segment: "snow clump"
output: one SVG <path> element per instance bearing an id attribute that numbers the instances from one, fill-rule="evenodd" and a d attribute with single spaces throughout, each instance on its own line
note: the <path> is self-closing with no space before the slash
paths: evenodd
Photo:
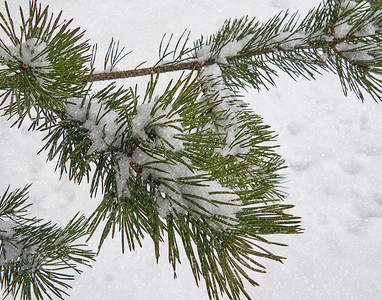
<path id="1" fill-rule="evenodd" d="M 32 72 L 32 74 L 36 76 L 38 72 L 43 73 L 48 73 L 51 64 L 48 57 L 46 43 L 35 38 L 32 38 L 27 40 L 21 44 L 9 46 L 7 47 L 7 51 L 3 49 L 0 53 L 0 55 L 4 60 L 15 61 L 19 62 L 21 67 Z"/>
<path id="2" fill-rule="evenodd" d="M 342 55 L 352 61 L 369 61 L 374 59 L 375 58 L 368 53 L 368 49 L 370 49 L 370 46 L 364 43 L 359 42 L 355 44 L 351 44 L 343 42 L 336 45 L 337 50 L 341 52 Z"/>
<path id="3" fill-rule="evenodd" d="M 307 38 L 307 34 L 304 32 L 299 31 L 301 32 L 294 32 L 296 33 L 288 32 L 281 32 L 276 36 L 269 41 L 271 45 L 275 44 L 279 44 L 277 46 L 282 49 L 285 50 L 292 50 L 296 48 L 297 47 L 305 45 L 305 39 Z"/>
<path id="4" fill-rule="evenodd" d="M 223 64 L 227 64 L 227 58 L 230 57 L 237 56 L 248 44 L 252 39 L 254 35 L 248 35 L 243 38 L 244 39 L 229 41 L 220 49 L 214 54 L 211 54 L 211 49 L 212 49 L 211 45 L 203 45 L 198 49 L 196 53 L 197 59 L 201 64 L 211 59 L 217 63 Z"/>
<path id="5" fill-rule="evenodd" d="M 97 98 L 93 98 L 91 103 L 88 99 L 85 101 L 81 98 L 72 98 L 67 101 L 66 107 L 66 111 L 70 119 L 83 123 L 83 127 L 88 130 L 88 134 L 92 142 L 92 144 L 88 151 L 88 155 L 98 151 L 105 151 L 108 147 L 121 141 L 116 134 L 120 128 L 116 121 L 118 117 L 118 113 L 115 111 L 106 109 L 104 104 L 103 106 Z"/>
<path id="6" fill-rule="evenodd" d="M 222 156 L 226 156 L 230 155 L 235 156 L 239 154 L 247 154 L 251 147 L 244 147 L 237 143 L 237 139 L 236 136 L 241 132 L 241 128 L 237 124 L 235 119 L 240 110 L 237 106 L 241 103 L 233 92 L 228 89 L 221 79 L 222 73 L 218 64 L 214 64 L 203 68 L 202 76 L 206 79 L 204 86 L 206 95 L 209 96 L 216 94 L 221 102 L 212 109 L 216 111 L 221 111 L 222 115 L 222 118 L 212 124 L 208 124 L 210 130 L 214 132 L 220 133 L 225 137 L 221 148 L 216 149 Z"/>
<path id="7" fill-rule="evenodd" d="M 17 247 L 17 243 L 10 241 L 15 233 L 13 228 L 17 226 L 17 223 L 11 220 L 7 220 L 1 219 L 0 222 L 0 266 L 7 264 L 14 260 L 17 260 L 20 255 L 21 255 L 22 251 L 21 247 Z"/>
<path id="8" fill-rule="evenodd" d="M 163 144 L 167 150 L 180 151 L 184 150 L 184 146 L 181 140 L 176 136 L 183 132 L 183 129 L 181 121 L 181 116 L 175 112 L 168 106 L 165 108 L 161 107 L 157 109 L 154 108 L 155 102 L 151 102 L 149 103 L 144 103 L 137 106 L 136 113 L 132 118 L 131 125 L 132 123 L 132 132 L 133 136 L 145 141 L 153 140 L 154 146 L 161 146 Z"/>

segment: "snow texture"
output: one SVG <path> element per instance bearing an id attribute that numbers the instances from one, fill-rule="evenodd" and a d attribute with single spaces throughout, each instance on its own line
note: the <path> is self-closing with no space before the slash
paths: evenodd
<path id="1" fill-rule="evenodd" d="M 212 59 L 220 64 L 227 64 L 227 58 L 235 56 L 246 47 L 253 37 L 253 35 L 248 35 L 241 39 L 227 42 L 216 54 L 211 56 L 211 45 L 202 45 L 197 51 L 196 55 L 198 61 L 202 63 L 210 59 Z"/>
<path id="2" fill-rule="evenodd" d="M 375 24 L 369 23 L 368 23 L 360 30 L 356 32 L 355 31 L 355 36 L 361 37 L 366 36 L 370 36 L 376 34 L 377 30 L 377 26 Z"/>
<path id="3" fill-rule="evenodd" d="M 127 181 L 129 177 L 138 175 L 131 169 L 131 163 L 136 164 L 142 167 L 141 173 L 139 175 L 143 181 L 162 179 L 160 180 L 166 184 L 160 184 L 156 189 L 156 200 L 159 207 L 159 214 L 164 218 L 170 214 L 175 210 L 181 214 L 187 214 L 186 208 L 203 213 L 206 215 L 212 215 L 228 217 L 235 217 L 236 213 L 241 210 L 240 204 L 237 200 L 237 197 L 233 190 L 224 187 L 216 181 L 207 181 L 203 180 L 202 185 L 194 185 L 191 183 L 198 183 L 199 177 L 205 178 L 206 174 L 196 171 L 192 171 L 185 165 L 181 163 L 171 164 L 158 160 L 146 154 L 138 148 L 131 157 L 121 156 L 119 160 L 119 177 L 117 183 L 119 196 L 130 197 L 130 192 L 128 189 Z M 187 195 L 194 195 L 189 198 L 198 203 L 196 204 L 186 199 Z"/>
<path id="4" fill-rule="evenodd" d="M 356 7 L 358 3 L 356 1 L 352 0 L 342 0 L 342 1 L 341 5 L 342 9 L 346 10 L 350 10 Z"/>
<path id="5" fill-rule="evenodd" d="M 132 132 L 135 137 L 146 141 L 150 140 L 149 133 L 152 129 L 154 136 L 155 146 L 161 146 L 160 140 L 164 142 L 165 149 L 177 151 L 185 150 L 182 142 L 179 138 L 175 137 L 183 132 L 183 128 L 181 122 L 181 118 L 178 113 L 173 113 L 169 107 L 165 108 L 154 109 L 154 102 L 149 103 L 145 103 L 137 105 L 137 113 L 132 118 Z"/>
<path id="6" fill-rule="evenodd" d="M 0 265 L 6 264 L 18 258 L 22 252 L 22 248 L 17 246 L 17 242 L 13 241 L 14 229 L 12 229 L 18 225 L 12 220 L 8 219 L 1 218 L 0 221 Z"/>
<path id="7" fill-rule="evenodd" d="M 107 147 L 113 145 L 114 143 L 118 145 L 119 140 L 117 133 L 120 127 L 117 123 L 118 113 L 112 110 L 106 109 L 97 98 L 93 98 L 92 101 L 85 101 L 81 98 L 72 98 L 67 101 L 66 110 L 69 115 L 69 117 L 76 121 L 83 122 L 83 127 L 88 130 L 89 137 L 92 141 L 92 144 L 88 151 L 88 155 L 98 151 L 105 151 Z"/>
<path id="8" fill-rule="evenodd" d="M 202 186 L 197 186 L 182 183 L 183 179 L 190 182 L 194 181 L 185 178 L 197 178 L 194 176 L 206 176 L 201 172 L 195 171 L 191 171 L 188 167 L 183 164 L 179 164 L 170 167 L 169 165 L 163 164 L 163 171 L 171 175 L 168 183 L 171 188 L 164 185 L 159 186 L 158 191 L 158 197 L 159 211 L 162 217 L 166 217 L 173 209 L 180 213 L 184 214 L 188 212 L 183 208 L 188 208 L 208 215 L 229 217 L 234 218 L 237 212 L 241 210 L 240 204 L 237 200 L 237 197 L 233 190 L 224 187 L 216 181 L 205 181 L 201 182 Z M 189 201 L 185 200 L 185 195 L 193 195 L 198 198 L 190 197 L 199 204 L 197 205 Z M 172 179 L 177 179 L 179 183 L 173 183 Z"/>
<path id="9" fill-rule="evenodd" d="M 36 262 L 30 259 L 36 252 L 38 245 L 31 245 L 25 244 L 20 237 L 16 235 L 15 228 L 19 226 L 12 218 L 6 217 L 3 216 L 0 220 L 0 266 L 8 264 L 18 260 L 21 257 L 29 262 L 29 263 L 22 267 L 25 268 L 35 268 L 35 264 Z"/>
<path id="10" fill-rule="evenodd" d="M 239 154 L 246 154 L 250 151 L 250 147 L 245 147 L 237 143 L 236 135 L 240 130 L 239 125 L 235 119 L 236 114 L 238 111 L 237 106 L 241 102 L 236 98 L 235 94 L 228 89 L 222 81 L 221 76 L 222 75 L 221 70 L 218 64 L 214 64 L 203 68 L 202 75 L 206 80 L 204 85 L 206 96 L 217 94 L 218 98 L 221 102 L 212 109 L 222 112 L 223 118 L 217 121 L 213 124 L 209 124 L 209 127 L 213 132 L 222 133 L 226 136 L 222 141 L 223 143 L 223 147 L 216 150 L 224 156 L 231 155 L 235 156 Z"/>
<path id="11" fill-rule="evenodd" d="M 166 163 L 162 158 L 142 151 L 139 145 L 130 156 L 120 154 L 119 164 L 117 171 L 117 185 L 118 195 L 122 197 L 131 197 L 127 182 L 130 176 L 140 176 L 143 181 L 155 180 L 159 178 L 168 177 L 169 188 L 163 185 L 158 188 L 157 197 L 160 215 L 165 218 L 174 209 L 180 213 L 186 213 L 185 207 L 211 215 L 220 215 L 233 218 L 240 209 L 236 194 L 231 190 L 226 188 L 215 182 L 203 181 L 202 185 L 184 184 L 183 178 L 191 178 L 197 176 L 205 176 L 205 174 L 196 171 L 192 171 L 185 165 L 181 163 Z M 183 142 L 175 136 L 183 132 L 180 115 L 172 111 L 169 106 L 165 108 L 155 108 L 155 102 L 137 104 L 136 112 L 131 119 L 132 128 L 131 129 L 132 137 L 156 147 L 160 148 L 164 145 L 167 150 L 178 151 L 184 150 Z M 96 97 L 91 101 L 78 98 L 72 98 L 67 101 L 66 111 L 71 119 L 81 122 L 83 126 L 87 131 L 92 144 L 88 151 L 89 154 L 99 151 L 104 151 L 111 145 L 119 141 L 117 133 L 120 128 L 117 122 L 118 113 L 112 110 L 107 110 Z M 200 207 L 185 199 L 185 195 L 194 195 Z M 134 167 L 139 166 L 139 172 Z"/>
<path id="12" fill-rule="evenodd" d="M 364 44 L 366 43 L 359 42 L 355 44 L 351 44 L 344 42 L 342 42 L 338 44 L 337 43 L 336 47 L 341 53 L 342 55 L 350 60 L 355 61 L 369 61 L 374 59 L 374 57 L 370 55 L 366 49 L 370 49 L 370 45 Z"/>
<path id="13" fill-rule="evenodd" d="M 346 37 L 349 33 L 352 30 L 353 26 L 347 23 L 343 23 L 335 26 L 334 33 L 335 31 L 334 37 L 340 39 Z"/>
<path id="14" fill-rule="evenodd" d="M 305 40 L 307 36 L 307 34 L 303 32 L 297 32 L 293 33 L 289 32 L 280 32 L 277 36 L 271 39 L 269 43 L 270 45 L 275 44 L 280 48 L 284 50 L 291 50 L 297 47 L 302 46 L 305 44 Z"/>
<path id="15" fill-rule="evenodd" d="M 284 264 L 262 261 L 267 267 L 267 274 L 253 274 L 252 278 L 260 282 L 260 288 L 247 287 L 251 299 L 282 300 L 380 300 L 382 293 L 382 234 L 382 117 L 382 107 L 369 98 L 363 103 L 352 95 L 344 97 L 337 77 L 331 74 L 324 74 L 315 81 L 294 80 L 282 75 L 276 81 L 277 87 L 245 94 L 252 107 L 278 135 L 277 142 L 281 145 L 278 150 L 286 160 L 289 167 L 286 171 L 289 196 L 286 201 L 297 206 L 291 212 L 302 217 L 303 234 L 292 236 L 274 236 L 273 241 L 287 243 L 289 247 L 273 249 L 275 253 L 288 257 Z M 318 0 L 224 1 L 179 1 L 169 0 L 164 3 L 145 0 L 128 3 L 121 0 L 100 1 L 75 1 L 43 0 L 43 5 L 50 4 L 50 9 L 56 12 L 63 10 L 65 18 L 74 18 L 74 23 L 86 31 L 86 36 L 101 49 L 106 49 L 113 35 L 135 52 L 119 69 L 126 69 L 148 59 L 148 66 L 156 62 L 158 45 L 164 33 L 182 33 L 185 27 L 192 32 L 191 40 L 215 32 L 225 19 L 246 15 L 255 16 L 264 22 L 286 8 L 303 14 L 322 2 Z M 154 258 L 154 247 L 150 239 L 143 240 L 143 246 L 130 253 L 121 254 L 120 238 L 106 240 L 96 262 L 72 283 L 71 299 L 96 299 L 103 300 L 126 299 L 185 300 L 209 299 L 203 285 L 197 287 L 187 261 L 181 251 L 182 263 L 177 266 L 177 279 L 173 280 L 173 273 L 166 257 L 166 242 L 161 245 L 162 258 L 157 265 Z M 35 214 L 57 222 L 62 226 L 79 210 L 90 215 L 102 199 L 89 199 L 89 188 L 84 181 L 79 187 L 55 172 L 55 162 L 46 163 L 45 154 L 35 155 L 42 147 L 40 132 L 30 132 L 25 128 L 9 128 L 10 122 L 0 117 L 1 157 L 0 164 L 1 178 L 4 185 L 21 186 L 32 182 L 29 199 L 35 203 L 31 208 Z M 94 240 L 89 243 L 96 250 L 98 241 Z M 143 79 L 137 79 L 139 84 L 145 84 Z M 19 13 L 15 3 L 14 12 Z"/>
<path id="16" fill-rule="evenodd" d="M 45 73 L 49 71 L 50 64 L 47 53 L 46 43 L 35 38 L 31 38 L 21 44 L 14 46 L 7 46 L 9 53 L 2 49 L 0 55 L 3 59 L 8 60 L 15 60 L 21 64 L 24 69 L 30 69 L 33 74 L 37 76 L 39 72 L 41 73 Z"/>
<path id="17" fill-rule="evenodd" d="M 354 26 L 352 23 L 352 14 L 351 14 L 345 18 L 347 19 L 341 21 L 340 23 L 335 25 L 334 30 L 334 37 L 338 39 L 344 38 L 350 33 L 354 34 L 354 36 L 359 37 L 374 35 L 377 30 L 377 25 L 370 22 L 365 24 L 362 28 L 356 31 L 352 30 Z M 355 0 L 343 0 L 341 6 L 342 10 L 345 12 L 354 9 L 358 4 Z"/>
<path id="18" fill-rule="evenodd" d="M 125 156 L 121 156 L 119 160 L 119 166 L 117 182 L 119 196 L 130 197 L 130 193 L 128 189 L 127 181 L 130 176 L 137 176 L 137 172 L 132 168 L 132 164 L 140 166 L 139 175 L 143 181 L 153 181 L 160 180 L 164 183 L 156 187 L 156 200 L 159 207 L 158 209 L 161 216 L 165 217 L 170 214 L 175 210 L 179 213 L 183 214 L 187 213 L 186 208 L 203 213 L 207 215 L 212 215 L 228 217 L 235 217 L 236 213 L 241 210 L 240 203 L 236 195 L 233 190 L 224 187 L 217 182 L 213 181 L 206 181 L 206 174 L 196 170 L 192 170 L 183 163 L 169 163 L 157 157 L 153 157 L 137 147 L 131 157 Z M 186 198 L 188 197 L 198 203 L 196 204 Z M 203 182 L 199 182 L 202 178 Z M 188 162 L 189 166 L 192 163 Z"/>

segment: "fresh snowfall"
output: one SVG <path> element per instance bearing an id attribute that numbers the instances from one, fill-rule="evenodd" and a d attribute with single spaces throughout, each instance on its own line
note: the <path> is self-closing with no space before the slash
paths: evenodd
<path id="1" fill-rule="evenodd" d="M 287 194 L 286 203 L 296 205 L 292 213 L 302 217 L 303 234 L 272 237 L 276 241 L 286 243 L 288 247 L 273 249 L 276 253 L 286 257 L 284 264 L 267 261 L 267 274 L 254 274 L 261 287 L 247 287 L 252 299 L 279 300 L 382 300 L 382 106 L 369 98 L 362 102 L 351 94 L 344 96 L 338 78 L 332 74 L 324 74 L 311 81 L 301 78 L 296 81 L 281 73 L 274 86 L 266 90 L 244 92 L 245 100 L 277 134 L 278 151 L 286 161 L 288 168 L 283 171 L 287 179 L 284 185 Z M 158 57 L 158 47 L 164 33 L 179 35 L 186 29 L 191 32 L 190 40 L 214 33 L 226 19 L 247 15 L 265 21 L 283 10 L 299 11 L 302 16 L 310 9 L 320 4 L 320 0 L 218 1 L 189 0 L 139 1 L 110 0 L 76 1 L 43 0 L 42 5 L 50 4 L 50 10 L 57 13 L 63 9 L 65 19 L 74 18 L 74 26 L 81 26 L 92 43 L 97 43 L 100 57 L 105 52 L 112 36 L 132 52 L 118 66 L 119 70 L 130 69 L 146 60 L 145 66 L 152 66 Z M 156 263 L 152 241 L 148 237 L 141 248 L 122 254 L 118 236 L 114 239 L 107 239 L 92 268 L 85 268 L 84 273 L 76 278 L 70 291 L 73 300 L 137 300 L 181 300 L 208 299 L 204 286 L 197 287 L 185 256 L 177 271 L 177 279 L 173 279 L 173 273 L 165 255 Z M 27 126 L 20 128 L 10 128 L 11 123 L 5 118 L 0 118 L 0 163 L 1 193 L 10 185 L 13 189 L 32 183 L 30 190 L 31 214 L 57 223 L 62 226 L 78 211 L 90 215 L 100 201 L 100 195 L 90 199 L 88 184 L 77 185 L 55 172 L 55 162 L 47 162 L 44 152 L 37 154 L 43 145 L 41 132 L 29 132 Z M 117 129 L 112 115 L 98 123 L 90 118 L 84 124 L 94 142 L 91 151 L 110 145 Z M 170 131 L 157 132 L 171 143 L 165 146 L 180 151 L 184 146 L 177 136 L 183 132 L 176 113 L 160 108 L 153 116 L 173 125 Z M 131 131 L 138 137 L 145 137 L 143 126 L 153 108 L 151 103 L 139 106 Z M 87 104 L 72 98 L 66 109 L 73 120 L 85 120 Z M 338 47 L 349 59 L 368 60 L 372 58 L 367 52 L 342 42 Z M 25 43 L 22 60 L 26 61 L 44 49 L 44 44 L 35 45 L 35 41 L 30 40 Z M 233 55 L 245 45 L 246 39 L 228 45 L 215 60 L 225 63 L 225 56 Z M 226 202 L 234 200 L 229 190 L 217 184 L 201 192 L 222 191 Z M 304 34 L 297 33 L 289 42 L 279 46 L 290 50 L 303 40 Z M 119 80 L 120 84 L 145 87 L 146 78 Z M 350 30 L 346 23 L 336 26 L 336 38 L 342 38 Z M 129 193 L 125 175 L 121 173 L 119 194 Z M 49 70 L 49 63 L 42 54 L 35 66 Z M 28 0 L 9 2 L 16 15 L 18 9 L 16 2 L 27 7 Z M 170 208 L 164 197 L 160 213 L 165 217 Z M 200 61 L 207 60 L 208 49 L 201 49 L 198 54 Z M 216 74 L 221 70 L 213 66 L 205 69 L 205 75 Z M 173 176 L 187 176 L 188 169 L 179 167 Z M 144 163 L 147 156 L 137 151 L 134 159 Z M 91 110 L 100 111 L 104 109 L 93 99 Z M 165 74 L 162 78 L 163 89 L 173 74 Z M 371 26 L 356 34 L 368 35 L 375 29 Z M 222 149 L 223 156 L 232 151 L 246 151 L 239 147 L 235 149 Z M 90 248 L 97 249 L 97 238 L 90 242 Z M 121 160 L 121 165 L 129 166 L 130 162 Z M 102 58 L 95 67 L 102 69 Z M 101 137 L 99 127 L 106 128 Z M 104 83 L 96 83 L 94 87 L 102 87 Z M 165 242 L 161 250 L 166 253 Z M 236 212 L 231 209 L 227 214 Z"/>

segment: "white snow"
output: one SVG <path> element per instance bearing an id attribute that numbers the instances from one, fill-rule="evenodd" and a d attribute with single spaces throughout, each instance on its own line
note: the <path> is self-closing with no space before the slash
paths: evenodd
<path id="1" fill-rule="evenodd" d="M 128 198 L 129 196 L 130 198 L 130 192 L 128 188 L 127 181 L 129 179 L 130 175 L 130 166 L 131 160 L 128 156 L 124 156 L 122 154 L 118 160 L 118 167 L 117 174 L 118 172 L 116 183 L 117 181 L 117 192 L 119 196 Z"/>
<path id="2" fill-rule="evenodd" d="M 188 166 L 179 162 L 169 162 L 163 161 L 163 157 L 159 156 L 152 156 L 145 153 L 141 148 L 143 143 L 148 143 L 153 148 L 157 147 L 161 148 L 162 144 L 157 140 L 160 138 L 165 142 L 164 146 L 170 150 L 179 151 L 184 150 L 183 142 L 175 136 L 183 132 L 180 115 L 173 111 L 169 106 L 165 108 L 160 107 L 156 107 L 155 102 L 137 104 L 136 112 L 132 117 L 131 121 L 132 127 L 132 135 L 140 141 L 138 146 L 133 152 L 131 156 L 120 155 L 117 185 L 119 195 L 129 197 L 130 195 L 126 184 L 129 177 L 139 175 L 142 180 L 157 180 L 163 183 L 157 187 L 156 196 L 160 214 L 163 218 L 170 214 L 175 210 L 179 213 L 187 213 L 186 208 L 201 212 L 208 215 L 221 215 L 227 217 L 234 217 L 237 212 L 241 209 L 235 201 L 238 198 L 233 190 L 226 188 L 215 182 L 209 181 L 203 181 L 201 186 L 190 185 L 182 183 L 185 180 L 198 181 L 197 176 L 205 177 L 205 174 L 197 170 L 190 170 Z M 185 195 L 193 195 L 203 200 L 198 200 L 200 207 L 188 200 L 185 200 Z M 149 132 L 154 131 L 153 137 L 150 137 Z M 139 167 L 139 171 L 135 170 L 133 166 Z M 209 201 L 215 201 L 213 204 Z M 213 193 L 217 191 L 219 194 Z M 217 201 L 222 202 L 217 204 Z"/>
<path id="3" fill-rule="evenodd" d="M 212 58 L 211 55 L 211 45 L 202 45 L 197 51 L 196 53 L 197 59 L 200 63 L 203 63 L 207 61 Z"/>
<path id="4" fill-rule="evenodd" d="M 352 30 L 354 26 L 354 25 L 347 23 L 348 20 L 336 25 L 334 28 L 334 37 L 338 39 L 345 38 Z M 356 31 L 353 32 L 354 36 L 359 37 L 370 36 L 376 34 L 377 30 L 377 26 L 374 24 L 370 22 L 365 25 L 361 28 Z"/>
<path id="5" fill-rule="evenodd" d="M 286 171 L 289 196 L 286 201 L 297 206 L 291 212 L 302 217 L 303 234 L 295 236 L 274 236 L 272 240 L 285 242 L 289 247 L 274 247 L 273 251 L 288 258 L 284 264 L 262 261 L 268 268 L 267 274 L 254 274 L 253 278 L 261 284 L 258 288 L 248 287 L 249 295 L 254 299 L 279 300 L 380 300 L 382 293 L 382 234 L 382 130 L 382 107 L 369 99 L 362 103 L 352 95 L 344 98 L 337 78 L 333 75 L 325 74 L 316 81 L 292 80 L 286 75 L 276 80 L 277 87 L 247 94 L 245 98 L 278 135 L 277 141 L 281 146 L 278 150 L 286 160 L 289 167 Z M 145 0 L 127 4 L 122 0 L 100 1 L 69 1 L 47 0 L 42 2 L 58 13 L 62 8 L 65 18 L 74 18 L 74 24 L 87 31 L 87 37 L 106 50 L 113 35 L 135 52 L 121 69 L 137 65 L 144 59 L 155 64 L 158 46 L 164 32 L 181 33 L 186 28 L 192 31 L 191 39 L 196 39 L 202 34 L 214 33 L 224 20 L 231 17 L 256 16 L 263 21 L 288 8 L 292 11 L 299 9 L 303 13 L 322 2 L 318 0 L 226 1 L 175 1 L 157 2 Z M 107 239 L 95 263 L 74 281 L 70 299 L 98 299 L 103 300 L 128 299 L 179 300 L 208 299 L 204 286 L 196 287 L 189 265 L 182 252 L 182 264 L 177 266 L 177 279 L 173 280 L 173 273 L 166 256 L 166 242 L 161 245 L 161 258 L 156 265 L 151 238 L 143 240 L 143 246 L 130 253 L 121 254 L 120 240 L 117 234 L 115 240 Z M 85 182 L 78 186 L 68 181 L 65 176 L 59 181 L 59 174 L 54 172 L 55 163 L 46 163 L 44 153 L 35 155 L 42 146 L 40 133 L 9 127 L 11 123 L 0 117 L 1 156 L 0 165 L 2 183 L 6 186 L 11 183 L 13 188 L 33 182 L 30 192 L 33 213 L 64 225 L 78 210 L 90 215 L 101 199 L 89 199 L 88 187 Z M 90 244 L 96 250 L 97 242 L 95 238 Z M 123 82 L 134 86 L 136 81 Z"/>
<path id="6" fill-rule="evenodd" d="M 342 9 L 346 10 L 350 10 L 357 6 L 358 3 L 356 1 L 352 0 L 342 0 L 341 5 Z"/>
<path id="7" fill-rule="evenodd" d="M 201 212 L 207 215 L 218 216 L 233 217 L 241 210 L 240 203 L 237 201 L 238 197 L 231 189 L 224 187 L 219 183 L 215 181 L 203 181 L 201 186 L 195 186 L 187 184 L 177 183 L 172 182 L 173 179 L 180 179 L 206 175 L 196 170 L 190 171 L 186 165 L 180 163 L 172 167 L 163 164 L 163 169 L 168 172 L 169 179 L 168 184 L 171 188 L 171 189 L 163 185 L 158 187 L 159 191 L 158 195 L 160 208 L 161 217 L 166 217 L 174 209 L 181 213 L 186 213 L 186 210 L 181 206 L 197 211 Z M 197 206 L 190 201 L 184 201 L 184 195 L 194 195 L 199 197 L 198 203 L 201 207 Z M 156 173 L 154 177 L 160 175 L 164 177 L 164 174 Z M 181 204 L 180 207 L 177 203 Z"/>
<path id="8" fill-rule="evenodd" d="M 342 38 L 346 37 L 349 33 L 352 30 L 353 26 L 347 23 L 342 23 L 337 25 L 336 25 L 334 29 L 334 37 L 339 39 Z"/>
<path id="9" fill-rule="evenodd" d="M 97 98 L 93 98 L 89 104 L 89 100 L 84 101 L 80 98 L 72 98 L 68 100 L 66 107 L 67 112 L 72 119 L 77 121 L 84 122 L 83 127 L 88 130 L 88 134 L 93 143 L 87 152 L 90 154 L 97 151 L 103 151 L 109 146 L 121 140 L 117 137 L 117 132 L 120 127 L 116 121 L 118 117 L 118 112 L 111 110 L 107 110 Z"/>
<path id="10" fill-rule="evenodd" d="M 351 44 L 344 42 L 342 42 L 338 44 L 337 43 L 336 47 L 341 53 L 342 55 L 350 60 L 355 61 L 369 61 L 374 59 L 374 57 L 370 55 L 366 49 L 370 48 L 371 47 L 366 44 L 360 42 L 355 44 Z"/>
<path id="11" fill-rule="evenodd" d="M 335 25 L 334 30 L 334 37 L 339 39 L 344 38 L 350 33 L 353 28 L 352 21 L 352 14 L 341 21 L 341 23 Z M 353 31 L 354 36 L 360 37 L 372 35 L 376 33 L 377 29 L 377 25 L 369 22 L 360 29 L 354 32 Z M 345 12 L 354 9 L 358 4 L 355 0 L 343 0 L 341 6 L 343 12 Z M 362 4 L 365 5 L 369 5 L 368 1 L 363 1 Z"/>
<path id="12" fill-rule="evenodd" d="M 218 91 L 218 99 L 224 100 L 212 109 L 223 112 L 223 118 L 213 124 L 209 124 L 207 127 L 216 133 L 223 133 L 224 136 L 222 140 L 224 146 L 216 150 L 224 156 L 231 155 L 235 156 L 239 154 L 247 154 L 251 147 L 243 147 L 237 143 L 237 139 L 236 136 L 240 129 L 232 119 L 236 118 L 237 109 L 236 105 L 240 102 L 234 94 L 223 83 L 220 76 L 222 75 L 220 67 L 216 64 L 214 64 L 203 68 L 202 74 L 206 81 L 204 86 L 206 95 L 213 95 Z M 233 100 L 237 102 L 228 103 L 228 100 Z"/>
<path id="13" fill-rule="evenodd" d="M 287 50 L 291 50 L 299 46 L 303 46 L 305 43 L 305 39 L 307 38 L 307 34 L 303 32 L 297 32 L 293 33 L 289 32 L 280 32 L 276 37 L 272 38 L 269 42 L 270 45 L 277 44 L 282 49 Z"/>
<path id="14" fill-rule="evenodd" d="M 164 146 L 167 150 L 180 151 L 184 149 L 183 142 L 176 136 L 183 132 L 183 128 L 181 122 L 182 119 L 180 115 L 171 111 L 170 107 L 154 109 L 155 102 L 146 103 L 138 104 L 136 113 L 132 118 L 131 125 L 132 123 L 132 132 L 134 136 L 145 141 L 150 141 L 148 133 L 153 129 L 155 133 L 154 142 L 155 146 Z"/>
<path id="15" fill-rule="evenodd" d="M 360 30 L 356 32 L 355 31 L 355 36 L 361 37 L 366 36 L 370 36 L 376 34 L 377 30 L 377 26 L 371 23 L 368 23 Z"/>
<path id="16" fill-rule="evenodd" d="M 119 163 L 120 168 L 119 173 L 118 187 L 119 195 L 128 196 L 130 195 L 127 189 L 126 182 L 129 176 L 137 176 L 136 172 L 131 171 L 131 163 L 136 164 L 141 168 L 139 175 L 143 180 L 157 180 L 163 183 L 157 187 L 157 202 L 159 206 L 159 212 L 162 217 L 166 217 L 174 210 L 182 214 L 187 212 L 186 208 L 201 212 L 208 215 L 219 215 L 227 217 L 234 217 L 237 212 L 241 210 L 239 206 L 238 197 L 233 190 L 229 189 L 214 181 L 203 181 L 201 186 L 196 186 L 182 183 L 185 181 L 198 182 L 201 177 L 209 176 L 204 173 L 197 170 L 190 170 L 188 166 L 180 162 L 174 163 L 168 163 L 160 158 L 152 157 L 148 155 L 138 147 L 130 158 L 125 156 L 120 158 Z M 197 201 L 200 207 L 185 199 L 184 195 L 193 195 L 199 198 L 206 199 Z"/>
<path id="17" fill-rule="evenodd" d="M 139 105 L 137 108 L 137 112 L 135 116 L 133 117 L 131 127 L 132 125 L 132 132 L 136 137 L 144 140 L 148 139 L 148 136 L 145 130 L 145 128 L 151 120 L 152 119 L 151 114 L 152 108 L 154 104 L 154 102 L 150 102 L 152 103 L 147 103 Z"/>
<path id="18" fill-rule="evenodd" d="M 81 122 L 85 122 L 86 120 L 86 112 L 89 101 L 87 98 L 85 102 L 83 98 L 71 98 L 67 100 L 66 111 L 69 117 L 73 120 Z"/>
<path id="19" fill-rule="evenodd" d="M 240 51 L 242 51 L 249 42 L 253 37 L 253 35 L 249 35 L 239 40 L 229 42 L 221 49 L 217 58 L 216 61 L 223 64 L 227 63 L 227 57 L 230 57 L 238 55 Z"/>
<path id="20" fill-rule="evenodd" d="M 227 58 L 235 56 L 239 54 L 239 52 L 243 50 L 253 37 L 253 35 L 249 35 L 239 40 L 235 40 L 227 42 L 216 54 L 211 56 L 211 45 L 202 45 L 197 51 L 196 55 L 199 62 L 204 62 L 212 58 L 215 61 L 220 64 L 227 64 Z"/>
<path id="21" fill-rule="evenodd" d="M 15 236 L 15 228 L 20 225 L 11 218 L 13 217 L 3 216 L 0 219 L 0 267 L 9 263 L 13 261 L 17 261 L 21 256 L 25 259 L 30 263 L 22 267 L 27 268 L 35 268 L 35 262 L 31 260 L 29 255 L 34 254 L 39 246 L 37 245 L 28 245 L 27 243 L 23 242 L 20 236 Z"/>
<path id="22" fill-rule="evenodd" d="M 13 46 L 14 45 L 8 46 L 9 53 L 3 50 L 0 52 L 0 56 L 7 60 L 16 60 L 22 64 L 26 68 L 30 68 L 32 72 L 37 76 L 38 72 L 45 73 L 49 71 L 50 64 L 47 53 L 46 48 L 46 43 L 35 38 L 31 38 L 21 44 Z"/>
<path id="23" fill-rule="evenodd" d="M 17 223 L 12 220 L 8 218 L 1 218 L 0 221 L 0 266 L 8 263 L 13 260 L 16 260 L 22 252 L 22 248 L 17 246 L 17 242 L 12 239 L 14 232 L 13 228 L 17 226 Z"/>

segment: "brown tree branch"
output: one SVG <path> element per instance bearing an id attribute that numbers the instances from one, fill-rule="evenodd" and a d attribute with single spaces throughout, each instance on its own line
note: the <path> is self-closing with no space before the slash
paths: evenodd
<path id="1" fill-rule="evenodd" d="M 180 63 L 173 65 L 166 65 L 162 66 L 145 68 L 137 69 L 122 71 L 110 72 L 96 73 L 91 75 L 89 79 L 90 82 L 98 81 L 118 79 L 125 78 L 142 76 L 160 73 L 170 72 L 184 70 L 201 70 L 205 66 L 211 65 L 211 64 L 215 63 L 212 59 L 204 62 L 195 61 Z M 88 80 L 85 77 L 84 80 Z"/>
<path id="2" fill-rule="evenodd" d="M 153 74 L 171 72 L 185 70 L 196 70 L 201 71 L 202 68 L 216 63 L 215 59 L 209 59 L 209 60 L 202 62 L 196 60 L 187 62 L 179 63 L 172 65 L 167 65 L 129 70 L 122 71 L 94 73 L 90 76 L 85 76 L 80 79 L 80 81 L 87 81 L 91 82 L 109 80 L 120 79 L 134 77 L 144 76 Z M 266 49 L 257 50 L 250 54 L 250 56 L 256 55 L 260 55 L 276 51 L 273 49 L 264 48 Z M 244 55 L 237 55 L 233 57 L 228 57 L 226 58 L 228 61 L 234 59 L 239 59 L 243 57 L 248 57 L 248 54 Z"/>

